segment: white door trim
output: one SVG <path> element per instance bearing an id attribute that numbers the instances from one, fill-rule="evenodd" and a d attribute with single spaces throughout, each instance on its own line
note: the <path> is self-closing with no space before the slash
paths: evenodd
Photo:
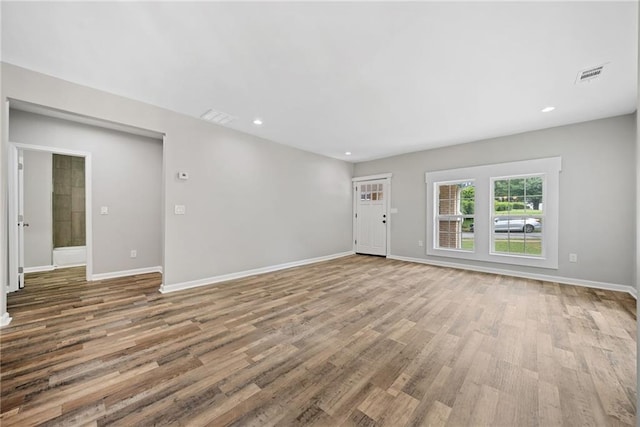
<path id="1" fill-rule="evenodd" d="M 383 173 L 385 174 L 380 174 L 367 176 L 359 177 L 354 177 L 352 178 L 352 182 L 368 181 L 375 180 L 386 179 L 390 180 L 392 176 L 392 173 Z"/>
<path id="2" fill-rule="evenodd" d="M 85 211 L 86 241 L 87 260 L 86 261 L 86 281 L 92 281 L 93 261 L 92 252 L 92 194 L 91 181 L 92 171 L 91 154 L 90 152 L 61 148 L 9 142 L 9 180 L 8 185 L 9 237 L 8 241 L 9 245 L 9 292 L 17 290 L 18 258 L 18 228 L 11 225 L 17 217 L 18 207 L 18 184 L 17 180 L 18 170 L 17 166 L 18 160 L 18 150 L 24 150 L 46 152 L 57 154 L 81 157 L 85 157 Z"/>
<path id="3" fill-rule="evenodd" d="M 18 150 L 17 158 L 18 164 L 17 179 L 18 187 L 18 204 L 17 202 L 18 222 L 17 226 L 18 232 L 18 246 L 20 249 L 17 254 L 19 271 L 18 272 L 18 277 L 17 288 L 21 290 L 24 286 L 24 261 L 25 257 L 24 244 L 25 222 L 24 213 L 25 215 L 24 206 L 24 194 L 25 190 L 24 183 L 24 150 Z"/>
<path id="4" fill-rule="evenodd" d="M 18 192 L 18 164 L 19 160 L 18 149 L 14 147 L 9 147 L 8 156 L 7 197 L 8 201 L 7 229 L 8 233 L 8 275 L 9 279 L 7 288 L 7 292 L 12 292 L 18 290 L 18 274 L 19 255 L 18 251 L 19 241 L 19 230 L 16 223 L 18 216 L 19 205 Z"/>
<path id="5" fill-rule="evenodd" d="M 390 209 L 391 205 L 391 183 L 392 173 L 384 173 L 381 174 L 366 176 L 352 178 L 352 184 L 354 184 L 365 181 L 382 180 L 386 180 L 385 185 L 387 193 L 385 204 L 385 209 L 387 213 L 386 222 L 386 252 L 385 256 L 390 256 L 391 252 L 391 235 L 390 231 L 391 221 Z M 353 194 L 352 201 L 352 248 L 353 252 L 356 252 L 356 248 L 357 226 L 356 222 L 357 204 L 357 185 L 352 185 Z"/>

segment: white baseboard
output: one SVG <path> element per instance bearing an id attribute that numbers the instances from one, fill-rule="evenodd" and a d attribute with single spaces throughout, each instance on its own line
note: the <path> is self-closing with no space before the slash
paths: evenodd
<path id="1" fill-rule="evenodd" d="M 152 273 L 162 273 L 162 266 L 153 266 L 155 267 L 150 267 L 135 269 L 114 272 L 94 274 L 92 275 L 91 280 L 93 281 L 110 279 L 136 275 Z"/>
<path id="2" fill-rule="evenodd" d="M 72 247 L 66 247 L 54 248 L 52 253 L 53 265 L 59 268 L 77 266 L 86 264 L 87 255 L 86 246 L 76 246 Z"/>
<path id="3" fill-rule="evenodd" d="M 285 269 L 311 264 L 330 260 L 355 254 L 353 251 L 347 251 L 330 255 L 313 258 L 275 265 L 249 270 L 201 279 L 185 282 L 167 285 L 163 284 L 160 289 L 160 293 L 168 293 L 217 283 L 257 275 Z"/>
<path id="4" fill-rule="evenodd" d="M 45 266 L 25 267 L 24 269 L 24 273 L 29 273 L 42 272 L 51 271 L 55 270 L 56 267 L 53 265 L 43 265 Z"/>
<path id="5" fill-rule="evenodd" d="M 12 320 L 12 319 L 6 311 L 0 318 L 0 327 L 3 327 L 9 325 L 9 324 Z"/>
<path id="6" fill-rule="evenodd" d="M 487 273 L 551 282 L 563 284 L 574 285 L 592 288 L 624 292 L 628 293 L 637 299 L 637 290 L 632 286 L 587 280 L 583 279 L 571 278 L 541 274 L 521 272 L 496 268 L 466 265 L 448 262 L 429 260 L 424 259 L 391 255 L 386 258 L 397 260 L 424 264 Z"/>
<path id="7" fill-rule="evenodd" d="M 77 264 L 59 265 L 54 266 L 55 269 L 61 269 L 79 267 L 86 266 L 86 263 L 75 263 Z"/>

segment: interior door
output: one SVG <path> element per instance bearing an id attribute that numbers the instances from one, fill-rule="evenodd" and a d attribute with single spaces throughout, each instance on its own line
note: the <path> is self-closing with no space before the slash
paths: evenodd
<path id="1" fill-rule="evenodd" d="M 356 252 L 361 254 L 380 255 L 386 256 L 387 238 L 387 227 L 388 215 L 386 211 L 388 193 L 386 180 L 377 180 L 373 181 L 365 181 L 357 183 L 356 200 Z"/>
<path id="2" fill-rule="evenodd" d="M 18 168 L 17 175 L 18 205 L 17 203 L 18 211 L 17 225 L 18 229 L 18 280 L 17 285 L 18 289 L 24 288 L 24 228 L 28 226 L 24 219 L 24 159 L 23 150 L 18 150 Z"/>

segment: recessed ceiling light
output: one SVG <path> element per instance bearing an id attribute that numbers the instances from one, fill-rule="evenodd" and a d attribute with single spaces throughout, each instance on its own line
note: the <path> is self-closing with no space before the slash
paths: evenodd
<path id="1" fill-rule="evenodd" d="M 544 113 L 553 111 L 556 108 L 552 106 L 549 106 L 544 108 L 540 111 Z"/>
<path id="2" fill-rule="evenodd" d="M 347 156 L 350 156 L 352 153 L 349 151 L 345 152 L 346 157 Z"/>
<path id="3" fill-rule="evenodd" d="M 263 124 L 263 121 L 259 118 L 257 118 L 253 120 L 253 124 L 258 126 Z"/>

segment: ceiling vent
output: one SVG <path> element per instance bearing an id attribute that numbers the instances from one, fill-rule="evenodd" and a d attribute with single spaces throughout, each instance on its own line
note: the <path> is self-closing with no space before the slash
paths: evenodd
<path id="1" fill-rule="evenodd" d="M 604 68 L 605 64 L 598 66 L 583 70 L 579 72 L 576 79 L 576 83 L 579 83 L 592 80 L 600 76 Z"/>
<path id="2" fill-rule="evenodd" d="M 223 112 L 216 111 L 210 108 L 209 110 L 202 114 L 200 117 L 204 120 L 223 125 L 229 124 L 237 119 L 237 117 Z"/>

